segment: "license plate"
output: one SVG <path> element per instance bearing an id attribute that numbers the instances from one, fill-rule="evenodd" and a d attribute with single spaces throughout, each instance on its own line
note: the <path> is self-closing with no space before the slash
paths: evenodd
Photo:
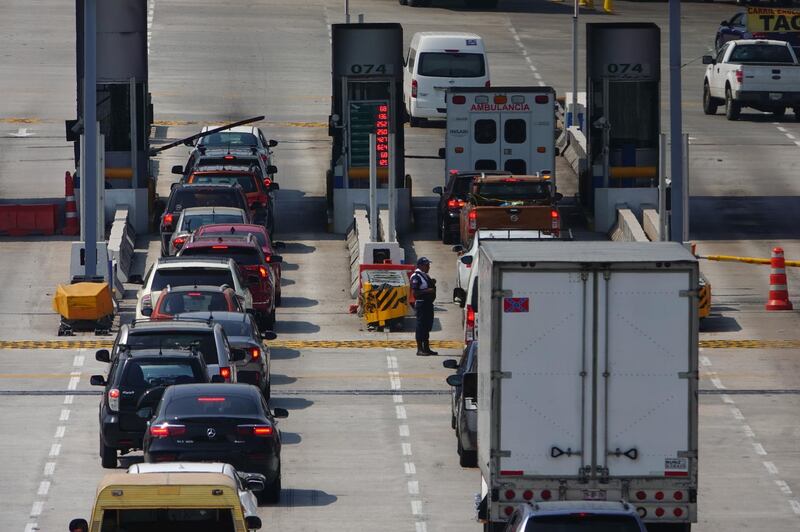
<path id="1" fill-rule="evenodd" d="M 607 500 L 607 494 L 605 490 L 583 490 L 583 499 L 589 501 L 603 501 Z"/>
<path id="2" fill-rule="evenodd" d="M 782 98 L 782 93 L 769 93 L 769 98 L 773 100 L 778 100 Z"/>

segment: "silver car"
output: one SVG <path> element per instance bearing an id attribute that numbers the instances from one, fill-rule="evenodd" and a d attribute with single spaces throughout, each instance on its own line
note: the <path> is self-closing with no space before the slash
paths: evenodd
<path id="1" fill-rule="evenodd" d="M 213 207 L 205 206 L 203 207 L 191 207 L 182 210 L 174 231 L 170 239 L 168 251 L 170 256 L 175 256 L 189 238 L 193 231 L 197 229 L 203 225 L 224 223 L 239 224 L 248 223 L 248 215 L 242 209 L 231 207 Z"/>
<path id="2" fill-rule="evenodd" d="M 580 532 L 589 530 L 623 532 L 646 532 L 646 529 L 635 508 L 627 502 L 595 501 L 554 501 L 550 502 L 529 503 L 519 506 L 510 517 L 504 532 L 545 532 L 557 530 L 561 532 Z"/>

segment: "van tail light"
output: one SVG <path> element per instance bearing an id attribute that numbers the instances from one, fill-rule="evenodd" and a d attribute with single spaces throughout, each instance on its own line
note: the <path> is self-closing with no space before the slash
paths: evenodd
<path id="1" fill-rule="evenodd" d="M 477 210 L 471 210 L 468 215 L 468 228 L 470 233 L 476 232 L 477 228 Z"/>
<path id="2" fill-rule="evenodd" d="M 735 71 L 735 75 L 737 83 L 742 83 L 743 79 L 743 70 L 740 68 Z"/>
<path id="3" fill-rule="evenodd" d="M 254 360 L 259 359 L 260 355 L 260 349 L 257 347 L 252 347 L 251 350 L 251 358 Z"/>
<path id="4" fill-rule="evenodd" d="M 467 305 L 466 308 L 465 333 L 465 342 L 472 342 L 475 338 L 474 330 L 475 326 L 476 317 L 476 313 L 474 309 L 471 305 Z"/>
<path id="5" fill-rule="evenodd" d="M 488 79 L 485 83 L 485 87 L 491 87 L 491 81 L 489 80 Z"/>
<path id="6" fill-rule="evenodd" d="M 466 97 L 463 95 L 456 95 L 452 97 L 452 103 L 461 105 L 466 103 Z"/>
<path id="7" fill-rule="evenodd" d="M 417 80 L 412 80 L 411 89 L 411 98 L 417 98 L 418 84 Z"/>
<path id="8" fill-rule="evenodd" d="M 549 99 L 547 95 L 539 95 L 535 96 L 535 103 L 540 104 L 544 104 L 548 103 Z"/>
<path id="9" fill-rule="evenodd" d="M 554 234 L 558 235 L 560 231 L 560 215 L 558 210 L 552 209 L 551 212 L 551 229 Z"/>
<path id="10" fill-rule="evenodd" d="M 149 428 L 150 435 L 155 438 L 162 438 L 173 437 L 183 435 L 186 433 L 186 427 L 183 425 L 173 425 L 166 423 L 159 425 L 154 425 Z"/>
<path id="11" fill-rule="evenodd" d="M 447 203 L 447 207 L 450 209 L 459 209 L 463 207 L 465 203 L 464 200 L 456 199 L 450 199 Z"/>
<path id="12" fill-rule="evenodd" d="M 238 425 L 237 428 L 237 434 L 241 436 L 271 437 L 274 433 L 274 428 L 270 425 Z"/>
<path id="13" fill-rule="evenodd" d="M 220 375 L 224 378 L 226 382 L 230 382 L 231 376 L 231 371 L 230 367 L 221 367 L 220 370 Z"/>
<path id="14" fill-rule="evenodd" d="M 119 406 L 120 390 L 116 388 L 113 388 L 108 391 L 107 397 L 108 401 L 108 408 L 113 412 L 119 412 Z"/>
<path id="15" fill-rule="evenodd" d="M 164 215 L 162 224 L 164 228 L 169 229 L 171 228 L 174 221 L 174 216 L 172 213 L 168 213 Z"/>
<path id="16" fill-rule="evenodd" d="M 262 265 L 263 266 L 259 266 L 258 270 L 261 278 L 267 278 L 268 276 L 268 271 L 266 267 Z"/>

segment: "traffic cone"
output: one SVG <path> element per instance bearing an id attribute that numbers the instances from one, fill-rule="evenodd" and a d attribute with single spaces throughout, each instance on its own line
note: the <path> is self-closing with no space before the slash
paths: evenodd
<path id="1" fill-rule="evenodd" d="M 64 235 L 74 236 L 79 234 L 78 216 L 74 191 L 74 186 L 73 179 L 69 171 L 65 173 L 65 198 L 66 202 L 65 207 L 65 226 L 63 232 Z"/>
<path id="2" fill-rule="evenodd" d="M 792 304 L 789 300 L 785 267 L 784 251 L 781 247 L 776 247 L 772 250 L 771 261 L 770 288 L 768 301 L 765 307 L 768 311 L 785 310 L 793 310 Z"/>

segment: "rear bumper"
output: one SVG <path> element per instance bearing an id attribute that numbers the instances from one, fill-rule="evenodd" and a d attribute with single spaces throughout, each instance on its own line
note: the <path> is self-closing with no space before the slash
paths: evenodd
<path id="1" fill-rule="evenodd" d="M 412 117 L 419 118 L 427 118 L 442 119 L 446 118 L 446 113 L 438 111 L 438 108 L 444 108 L 445 106 L 444 102 L 429 101 L 416 99 L 412 99 L 409 112 Z"/>
<path id="2" fill-rule="evenodd" d="M 273 452 L 264 452 L 264 457 L 254 458 L 243 452 L 232 452 L 184 451 L 167 449 L 155 451 L 151 449 L 145 452 L 145 462 L 176 461 L 201 462 L 220 462 L 232 464 L 236 469 L 242 471 L 255 472 L 265 475 L 268 483 L 276 480 L 280 467 L 280 458 Z"/>
<path id="3" fill-rule="evenodd" d="M 800 106 L 800 92 L 775 92 L 775 93 L 759 91 L 739 91 L 734 94 L 734 99 L 743 104 L 748 106 L 773 107 L 789 107 Z"/>
<path id="4" fill-rule="evenodd" d="M 124 431 L 120 429 L 119 422 L 119 416 L 110 414 L 105 416 L 101 419 L 100 428 L 100 437 L 105 445 L 117 449 L 141 449 L 144 431 Z"/>

